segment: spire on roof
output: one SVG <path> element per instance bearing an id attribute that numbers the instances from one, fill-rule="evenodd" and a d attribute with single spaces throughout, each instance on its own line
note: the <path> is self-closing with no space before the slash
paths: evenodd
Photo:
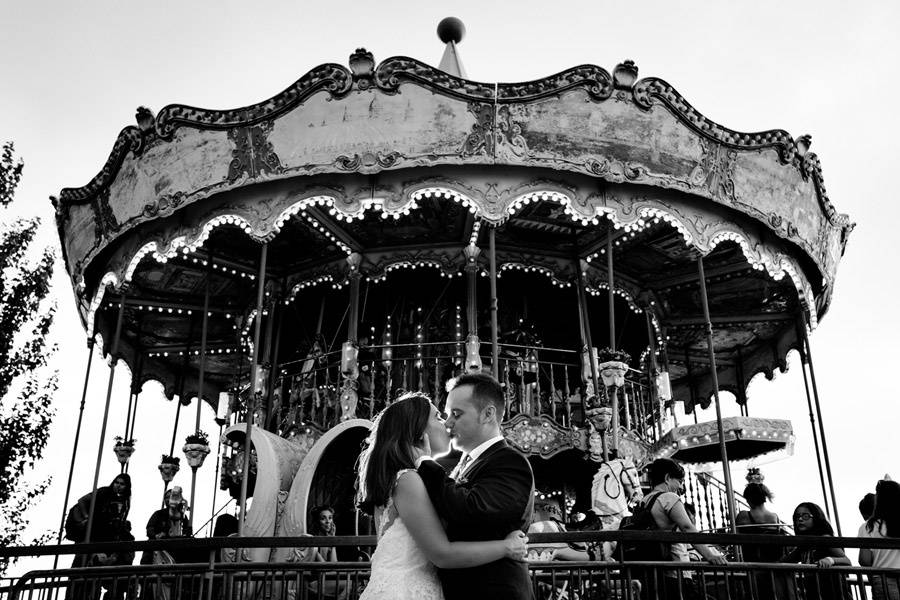
<path id="1" fill-rule="evenodd" d="M 466 72 L 458 53 L 457 46 L 461 41 L 465 34 L 465 27 L 461 20 L 455 17 L 447 17 L 440 21 L 437 28 L 438 37 L 446 44 L 445 50 L 438 68 L 447 73 L 462 78 L 467 78 Z"/>

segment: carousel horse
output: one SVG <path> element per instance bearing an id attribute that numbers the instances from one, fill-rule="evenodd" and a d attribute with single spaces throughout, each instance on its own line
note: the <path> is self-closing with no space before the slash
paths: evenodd
<path id="1" fill-rule="evenodd" d="M 638 471 L 631 458 L 616 458 L 601 463 L 600 467 L 594 476 L 591 489 L 591 509 L 598 517 L 604 530 L 616 530 L 628 510 L 643 498 L 643 492 L 640 486 L 640 480 Z M 614 548 L 612 542 L 604 542 L 603 547 L 604 558 L 611 556 Z"/>

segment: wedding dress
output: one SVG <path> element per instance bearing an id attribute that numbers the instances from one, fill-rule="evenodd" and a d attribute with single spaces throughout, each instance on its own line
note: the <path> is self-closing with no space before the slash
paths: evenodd
<path id="1" fill-rule="evenodd" d="M 444 600 L 443 593 L 436 569 L 428 560 L 413 538 L 398 513 L 391 494 L 386 506 L 382 507 L 378 519 L 378 544 L 372 556 L 370 579 L 359 600 Z M 396 482 L 402 474 L 415 469 L 405 469 L 398 472 Z"/>

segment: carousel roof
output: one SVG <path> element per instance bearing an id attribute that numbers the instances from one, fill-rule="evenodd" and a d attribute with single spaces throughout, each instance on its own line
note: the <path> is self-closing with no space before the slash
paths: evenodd
<path id="1" fill-rule="evenodd" d="M 269 242 L 270 294 L 289 301 L 311 287 L 340 287 L 346 280 L 348 255 L 362 254 L 362 272 L 375 283 L 400 265 L 431 267 L 450 279 L 465 267 L 464 246 L 484 243 L 486 226 L 496 226 L 498 266 L 508 281 L 515 270 L 543 274 L 562 290 L 583 270 L 589 292 L 599 295 L 607 280 L 605 247 L 612 239 L 616 293 L 624 308 L 652 310 L 659 340 L 666 341 L 674 392 L 708 395 L 710 389 L 695 258 L 705 255 L 722 388 L 742 391 L 753 374 L 781 366 L 797 339 L 796 315 L 803 310 L 812 325 L 827 311 L 838 264 L 853 225 L 827 199 L 818 157 L 809 151 L 809 136 L 794 139 L 783 129 L 741 134 L 700 115 L 669 83 L 657 78 L 637 79 L 638 68 L 628 60 L 609 71 L 585 64 L 533 82 L 493 84 L 466 80 L 407 57 L 391 57 L 376 65 L 372 54 L 360 48 L 350 56 L 349 68 L 336 64 L 319 65 L 273 98 L 235 110 L 211 110 L 170 104 L 156 114 L 138 108 L 137 125 L 123 128 L 104 167 L 85 187 L 64 189 L 54 201 L 65 260 L 86 328 L 101 332 L 108 345 L 122 289 L 127 310 L 119 352 L 133 367 L 141 355 L 140 380 L 158 379 L 174 394 L 179 373 L 196 366 L 200 315 L 207 284 L 211 298 L 207 372 L 210 395 L 229 384 L 234 372 L 239 336 L 251 317 L 259 242 Z M 449 59 L 462 68 L 454 49 Z"/>

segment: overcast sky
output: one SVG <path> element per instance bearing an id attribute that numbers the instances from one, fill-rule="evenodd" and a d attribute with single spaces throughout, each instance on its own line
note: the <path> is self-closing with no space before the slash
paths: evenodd
<path id="1" fill-rule="evenodd" d="M 459 49 L 470 79 L 488 82 L 529 81 L 585 62 L 611 69 L 624 58 L 634 59 L 642 76 L 658 76 L 670 82 L 704 115 L 732 129 L 748 132 L 782 127 L 794 136 L 811 133 L 832 203 L 857 223 L 838 273 L 832 306 L 813 336 L 813 348 L 844 533 L 854 534 L 859 521 L 855 503 L 887 471 L 900 475 L 897 447 L 896 362 L 897 315 L 898 206 L 895 195 L 898 71 L 897 25 L 900 21 L 900 2 L 753 2 L 587 2 L 445 3 L 382 1 L 372 3 L 191 1 L 136 2 L 132 0 L 57 2 L 0 0 L 0 142 L 11 139 L 27 164 L 15 210 L 44 218 L 42 243 L 58 246 L 48 195 L 87 183 L 104 165 L 119 130 L 134 122 L 135 107 L 145 104 L 155 111 L 172 102 L 210 108 L 235 108 L 272 97 L 319 63 L 343 63 L 356 47 L 368 48 L 378 60 L 404 54 L 437 66 L 443 49 L 434 32 L 438 20 L 451 14 L 464 20 L 468 31 Z M 87 353 L 68 280 L 60 265 L 53 290 L 59 311 L 53 334 L 60 348 L 54 360 L 60 371 L 57 414 L 45 458 L 32 477 L 54 476 L 52 489 L 32 514 L 36 531 L 58 527 Z M 750 389 L 750 415 L 793 419 L 797 440 L 795 457 L 763 467 L 776 496 L 775 509 L 786 519 L 799 501 L 821 501 L 798 357 L 792 355 L 793 368 L 773 381 L 755 380 Z M 155 465 L 169 444 L 175 407 L 150 383 L 142 396 L 137 429 L 138 449 L 131 464 L 136 496 L 131 515 L 137 534 L 158 502 L 161 484 Z M 72 498 L 90 491 L 108 370 L 95 360 Z M 101 485 L 107 485 L 119 468 L 109 447 L 124 425 L 128 373 L 118 372 L 109 436 L 104 445 Z M 198 515 L 209 515 L 215 457 L 201 470 Z M 179 446 L 193 422 L 193 405 L 179 435 Z M 188 489 L 191 477 L 186 467 L 174 482 Z M 209 410 L 203 428 L 214 430 Z M 733 474 L 740 489 L 744 472 Z"/>

